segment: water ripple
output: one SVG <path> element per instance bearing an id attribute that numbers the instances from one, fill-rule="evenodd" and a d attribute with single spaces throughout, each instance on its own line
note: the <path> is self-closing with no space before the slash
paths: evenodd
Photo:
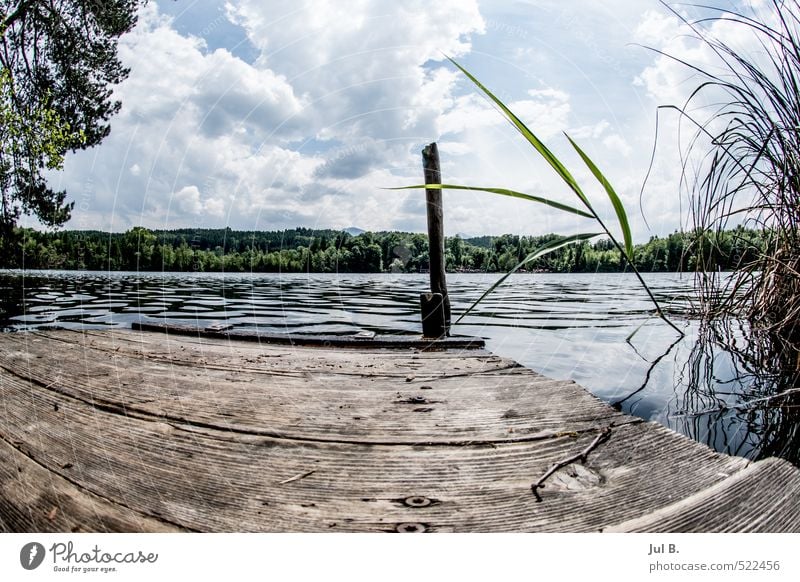
<path id="1" fill-rule="evenodd" d="M 624 411 L 657 421 L 722 451 L 754 458 L 772 453 L 797 462 L 800 449 L 800 420 L 789 414 L 800 406 L 741 413 L 729 407 L 712 416 L 696 416 L 721 402 L 744 401 L 782 386 L 778 377 L 766 382 L 740 373 L 743 359 L 723 341 L 710 347 L 703 343 L 699 327 L 686 316 L 693 295 L 691 278 L 673 274 L 645 274 L 647 281 L 674 321 L 688 332 L 686 337 L 676 342 L 676 332 L 653 315 L 652 304 L 633 276 L 615 273 L 581 275 L 515 274 L 453 329 L 457 333 L 485 337 L 488 348 L 556 379 L 574 379 L 605 400 L 620 403 Z M 168 321 L 203 325 L 222 322 L 267 333 L 350 334 L 364 330 L 386 333 L 420 333 L 419 294 L 429 288 L 426 275 L 318 275 L 65 272 L 30 272 L 0 271 L 0 329 L 17 330 L 56 325 L 74 329 L 128 327 L 134 320 Z M 454 318 L 461 314 L 497 279 L 497 275 L 460 274 L 447 276 Z M 695 371 L 707 369 L 710 375 L 698 379 Z M 698 345 L 709 352 L 698 357 Z M 628 334 L 639 329 L 631 342 Z"/>

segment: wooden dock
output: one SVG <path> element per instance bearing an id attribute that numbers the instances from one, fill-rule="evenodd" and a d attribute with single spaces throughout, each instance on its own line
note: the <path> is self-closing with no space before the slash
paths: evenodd
<path id="1" fill-rule="evenodd" d="M 572 382 L 550 380 L 507 359 L 464 345 L 417 344 L 376 347 L 368 341 L 350 346 L 278 344 L 215 333 L 206 336 L 116 329 L 108 331 L 39 331 L 0 334 L 0 531 L 267 531 L 454 532 L 743 531 L 800 532 L 800 471 L 788 462 L 772 458 L 755 463 L 718 453 L 659 425 L 619 413 Z M 531 488 L 553 465 L 588 451 L 585 458 L 565 465 L 550 476 L 536 498 Z"/>

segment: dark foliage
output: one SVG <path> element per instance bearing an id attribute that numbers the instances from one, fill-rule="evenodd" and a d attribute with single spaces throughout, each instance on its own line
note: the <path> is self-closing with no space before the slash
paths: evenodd
<path id="1" fill-rule="evenodd" d="M 95 146 L 110 132 L 109 119 L 120 109 L 120 103 L 112 98 L 112 88 L 129 74 L 117 57 L 118 37 L 135 26 L 137 6 L 142 3 L 135 0 L 0 0 L 0 75 L 0 111 L 4 120 L 0 130 L 0 193 L 3 197 L 0 212 L 0 250 L 9 244 L 15 224 L 22 214 L 32 215 L 47 226 L 61 225 L 69 219 L 72 203 L 66 202 L 66 192 L 52 190 L 47 184 L 42 171 L 59 167 L 66 152 Z"/>
<path id="2" fill-rule="evenodd" d="M 282 231 L 234 231 L 230 229 L 190 229 L 154 231 L 138 227 L 124 233 L 107 233 L 96 231 L 67 231 L 47 233 L 30 229 L 17 229 L 15 250 L 0 259 L 0 268 L 171 271 L 342 272 L 419 272 L 428 268 L 428 240 L 424 234 L 395 232 L 363 233 L 355 237 L 342 231 L 299 228 Z M 768 234 L 741 228 L 720 233 L 711 240 L 706 233 L 674 233 L 665 238 L 654 237 L 646 243 L 636 247 L 635 264 L 640 271 L 691 271 L 699 265 L 711 266 L 716 270 L 727 270 L 761 253 Z M 507 235 L 466 239 L 455 236 L 446 240 L 446 264 L 449 271 L 506 272 L 534 250 L 560 237 L 556 235 L 523 236 Z M 608 239 L 593 243 L 574 244 L 542 257 L 531 263 L 528 270 L 558 272 L 614 272 L 626 270 L 619 251 Z"/>

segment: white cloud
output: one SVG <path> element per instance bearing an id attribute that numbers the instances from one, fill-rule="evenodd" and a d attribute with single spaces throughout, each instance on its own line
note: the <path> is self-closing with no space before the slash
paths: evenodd
<path id="1" fill-rule="evenodd" d="M 200 200 L 200 194 L 199 189 L 195 186 L 187 186 L 174 194 L 175 201 L 180 210 L 189 214 L 196 215 L 200 214 L 203 210 L 203 205 Z"/>
<path id="2" fill-rule="evenodd" d="M 182 212 L 196 217 L 200 215 L 207 215 L 218 218 L 223 217 L 225 212 L 225 201 L 219 198 L 215 198 L 207 196 L 204 198 L 196 185 L 192 185 L 183 187 L 173 195 L 172 204 L 176 206 Z"/>
<path id="3" fill-rule="evenodd" d="M 120 42 L 119 55 L 131 71 L 130 77 L 115 92 L 124 105 L 120 115 L 112 121 L 113 131 L 100 147 L 68 157 L 60 182 L 73 192 L 91 175 L 92 200 L 76 208 L 74 222 L 96 224 L 105 229 L 121 230 L 137 224 L 165 228 L 199 225 L 224 226 L 228 207 L 240 211 L 232 218 L 244 227 L 252 213 L 233 202 L 237 188 L 247 193 L 265 186 L 254 182 L 258 177 L 278 181 L 274 170 L 294 155 L 286 144 L 307 134 L 310 128 L 301 112 L 306 104 L 281 75 L 254 67 L 221 48 L 209 53 L 202 39 L 181 35 L 172 26 L 172 20 L 161 15 L 155 2 L 142 9 L 138 26 Z M 310 162 L 285 172 L 286 177 L 308 182 L 315 162 Z"/>
<path id="4" fill-rule="evenodd" d="M 206 213 L 212 216 L 219 217 L 223 217 L 225 213 L 225 200 L 211 198 L 206 200 L 204 204 L 204 209 Z"/>
<path id="5" fill-rule="evenodd" d="M 679 32 L 680 22 L 676 16 L 661 11 L 647 10 L 642 16 L 640 21 L 636 27 L 634 33 L 634 39 L 638 42 L 646 46 L 657 47 L 661 47 L 673 40 Z"/>
<path id="6" fill-rule="evenodd" d="M 433 4 L 417 0 L 410 2 L 342 2 L 313 0 L 263 3 L 251 0 L 228 4 L 228 13 L 247 31 L 250 42 L 262 51 L 257 63 L 285 76 L 296 90 L 310 97 L 314 106 L 306 113 L 314 115 L 318 138 L 343 141 L 362 138 L 391 139 L 413 132 L 434 118 L 448 104 L 454 75 L 449 71 L 425 68 L 426 63 L 444 60 L 444 53 L 457 57 L 470 49 L 469 34 L 482 31 L 483 23 L 475 3 L 447 0 Z"/>
<path id="7" fill-rule="evenodd" d="M 616 153 L 626 157 L 630 155 L 632 151 L 631 147 L 625 139 L 620 134 L 613 134 L 604 138 L 602 142 L 606 147 Z"/>
<path id="8" fill-rule="evenodd" d="M 678 21 L 655 3 L 538 1 L 528 3 L 445 0 L 432 4 L 421 1 L 284 1 L 228 0 L 222 13 L 237 25 L 194 27 L 195 37 L 152 2 L 143 9 L 139 26 L 120 43 L 120 54 L 132 75 L 117 91 L 124 108 L 112 122 L 113 132 L 99 148 L 69 156 L 58 185 L 80 200 L 73 222 L 118 230 L 138 224 L 154 227 L 223 226 L 266 229 L 299 226 L 424 229 L 424 206 L 419 205 L 419 192 L 388 193 L 379 188 L 420 182 L 420 147 L 438 139 L 445 178 L 457 182 L 510 187 L 573 202 L 571 193 L 495 108 L 444 59 L 444 53 L 459 58 L 511 107 L 565 162 L 581 180 L 594 181 L 560 132 L 567 131 L 592 156 L 635 213 L 639 188 L 650 161 L 656 105 L 681 101 L 695 81 L 686 68 L 630 44 L 638 42 L 707 63 L 708 52 L 685 37 Z M 448 231 L 476 233 L 573 231 L 581 226 L 572 218 L 527 203 L 484 194 L 446 193 Z M 677 185 L 681 171 L 676 148 L 661 144 L 644 201 L 646 215 L 678 223 Z M 225 45 L 215 31 L 233 29 L 247 38 L 248 51 Z M 639 240 L 649 236 L 641 224 L 635 224 Z M 662 135 L 674 140 L 671 127 L 662 124 Z M 188 4 L 181 18 L 191 19 L 192 6 Z"/>
<path id="9" fill-rule="evenodd" d="M 706 78 L 689 68 L 684 63 L 726 78 L 732 75 L 720 59 L 718 51 L 699 39 L 691 27 L 672 15 L 662 15 L 647 11 L 636 31 L 637 38 L 660 52 L 635 80 L 645 88 L 650 95 L 662 103 L 682 106 L 697 87 Z M 769 70 L 769 66 L 762 46 L 752 27 L 733 22 L 728 18 L 721 18 L 698 26 L 711 39 L 719 39 L 738 53 L 765 65 L 762 70 Z M 774 18 L 771 10 L 759 9 L 759 2 L 749 2 L 753 13 L 747 12 L 748 16 L 767 22 Z M 706 100 L 696 102 L 695 109 L 711 103 L 719 103 L 710 95 Z M 692 19 L 684 15 L 691 23 Z"/>
<path id="10" fill-rule="evenodd" d="M 535 125 L 537 134 L 543 139 L 547 139 L 568 128 L 571 110 L 570 96 L 563 91 L 551 88 L 527 91 L 531 99 L 510 100 L 506 105 L 523 121 Z M 507 125 L 503 114 L 484 98 L 473 93 L 457 98 L 453 106 L 438 118 L 438 128 L 441 135 L 474 133 L 484 128 L 499 128 Z"/>
<path id="11" fill-rule="evenodd" d="M 231 133 L 242 127 L 252 135 L 274 139 L 298 139 L 296 118 L 305 105 L 286 79 L 272 71 L 255 68 L 223 49 L 207 53 L 203 39 L 179 35 L 171 26 L 171 21 L 158 14 L 157 4 L 150 4 L 141 11 L 140 24 L 121 43 L 119 53 L 125 64 L 131 68 L 131 76 L 117 91 L 125 106 L 123 116 L 138 118 L 141 123 L 168 123 L 191 121 L 194 125 L 185 129 L 198 130 L 213 136 Z"/>
<path id="12" fill-rule="evenodd" d="M 481 98 L 473 94 L 457 97 L 453 106 L 437 118 L 437 127 L 439 135 L 460 134 L 469 130 L 475 131 L 484 127 L 493 127 L 499 125 L 502 121 L 502 117 Z"/>
<path id="13" fill-rule="evenodd" d="M 119 54 L 132 75 L 115 92 L 124 104 L 110 135 L 98 149 L 69 156 L 65 171 L 57 177 L 61 186 L 77 192 L 88 174 L 92 176 L 92 201 L 76 210 L 74 222 L 91 222 L 116 231 L 136 224 L 170 228 L 193 225 L 275 229 L 318 220 L 322 226 L 351 226 L 356 211 L 373 208 L 377 215 L 368 221 L 378 228 L 393 228 L 392 217 L 378 186 L 394 185 L 398 168 L 403 172 L 415 143 L 436 138 L 438 117 L 454 103 L 455 72 L 431 63 L 444 60 L 443 52 L 458 56 L 469 49 L 469 35 L 481 31 L 483 23 L 474 3 L 451 0 L 422 10 L 423 3 L 349 3 L 346 10 L 338 2 L 262 3 L 245 0 L 226 3 L 226 13 L 245 30 L 261 55 L 249 63 L 223 47 L 212 51 L 205 39 L 177 32 L 173 19 L 162 14 L 154 1 L 141 10 L 139 26 L 120 42 Z"/>
<path id="14" fill-rule="evenodd" d="M 605 119 L 594 124 L 578 127 L 570 130 L 570 136 L 577 140 L 586 140 L 590 139 L 595 140 L 602 136 L 612 125 Z"/>

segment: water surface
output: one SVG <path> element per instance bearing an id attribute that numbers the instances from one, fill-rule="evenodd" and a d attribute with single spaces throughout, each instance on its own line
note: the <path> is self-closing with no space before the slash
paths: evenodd
<path id="1" fill-rule="evenodd" d="M 627 274 L 516 274 L 453 329 L 455 333 L 485 337 L 489 349 L 556 379 L 574 379 L 599 397 L 634 415 L 659 422 L 723 452 L 755 459 L 777 454 L 798 464 L 800 457 L 800 402 L 792 397 L 773 398 L 778 391 L 795 388 L 797 380 L 792 364 L 749 337 L 747 326 L 734 321 L 725 326 L 705 327 L 687 317 L 693 295 L 691 277 L 674 274 L 644 275 L 675 323 L 687 333 L 684 338 L 652 314 L 652 305 L 634 277 Z M 223 322 L 268 333 L 346 334 L 367 330 L 383 333 L 420 333 L 418 293 L 428 290 L 427 276 L 403 274 L 325 274 L 29 272 L 0 271 L 0 327 L 9 331 L 56 325 L 69 328 L 129 327 L 131 322 L 148 319 L 206 325 Z M 458 316 L 497 279 L 498 275 L 452 274 L 447 276 L 454 316 Z"/>

